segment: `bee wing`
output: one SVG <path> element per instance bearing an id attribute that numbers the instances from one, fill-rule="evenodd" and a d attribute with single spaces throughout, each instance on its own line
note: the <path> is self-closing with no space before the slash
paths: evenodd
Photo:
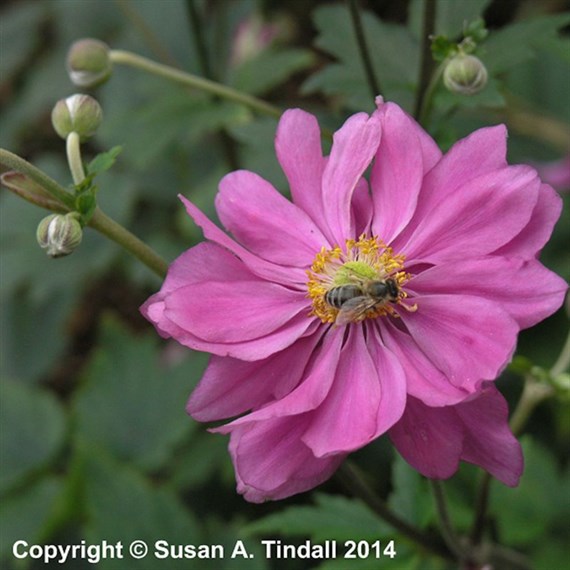
<path id="1" fill-rule="evenodd" d="M 358 296 L 346 301 L 339 310 L 335 322 L 336 326 L 341 326 L 357 320 L 376 304 L 375 300 L 365 296 Z"/>

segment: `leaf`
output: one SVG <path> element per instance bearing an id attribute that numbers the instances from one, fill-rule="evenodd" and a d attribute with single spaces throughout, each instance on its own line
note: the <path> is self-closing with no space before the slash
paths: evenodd
<path id="1" fill-rule="evenodd" d="M 315 59 L 312 53 L 303 49 L 283 49 L 269 48 L 260 52 L 256 57 L 247 60 L 235 70 L 230 82 L 234 88 L 253 94 L 260 95 L 281 84 L 295 73 L 301 71 L 314 64 Z"/>
<path id="2" fill-rule="evenodd" d="M 32 486 L 27 487 L 17 494 L 6 498 L 0 502 L 0 535 L 2 539 L 0 543 L 0 559 L 11 555 L 13 543 L 18 540 L 24 540 L 31 544 L 36 544 L 41 540 L 44 526 L 52 513 L 55 505 L 62 492 L 63 486 L 62 481 L 54 477 L 48 477 L 40 480 Z"/>
<path id="3" fill-rule="evenodd" d="M 82 439 L 105 447 L 119 458 L 130 461 L 145 469 L 155 469 L 166 461 L 181 438 L 189 433 L 194 424 L 185 412 L 185 404 L 191 388 L 200 376 L 204 365 L 204 359 L 188 351 L 192 358 L 174 369 L 158 366 L 159 354 L 155 335 L 135 338 L 117 323 L 107 320 L 104 324 L 99 345 L 85 372 L 84 378 L 85 386 L 79 391 L 74 402 L 74 410 L 77 417 L 77 432 Z"/>
<path id="4" fill-rule="evenodd" d="M 359 110 L 370 109 L 373 105 L 373 99 L 370 94 L 356 40 L 347 8 L 341 5 L 325 5 L 316 9 L 313 18 L 319 33 L 316 44 L 319 48 L 335 57 L 339 61 L 325 67 L 310 77 L 303 85 L 302 92 L 309 93 L 320 91 L 328 95 L 337 95 L 342 97 L 348 106 Z M 382 89 L 382 95 L 387 99 L 398 100 L 399 104 L 409 107 L 412 101 L 411 88 L 417 79 L 418 53 L 418 45 L 407 29 L 402 26 L 383 22 L 370 12 L 362 11 L 361 18 L 374 69 Z"/>
<path id="5" fill-rule="evenodd" d="M 104 540 L 113 544 L 120 541 L 125 545 L 124 558 L 119 565 L 122 570 L 141 570 L 141 562 L 131 559 L 127 551 L 128 545 L 135 540 L 141 540 L 146 542 L 150 549 L 149 558 L 152 568 L 165 568 L 171 570 L 188 568 L 188 561 L 168 559 L 161 564 L 152 554 L 155 541 L 163 540 L 171 544 L 200 544 L 201 540 L 197 523 L 190 509 L 184 507 L 176 496 L 166 490 L 156 486 L 134 469 L 119 463 L 104 455 L 96 447 L 79 444 L 77 453 L 84 479 L 84 492 L 86 523 L 86 540 L 91 543 L 99 543 Z M 117 568 L 117 561 L 112 559 L 100 561 L 98 568 L 113 570 Z"/>
<path id="6" fill-rule="evenodd" d="M 91 161 L 88 166 L 88 172 L 95 175 L 99 174 L 111 168 L 115 161 L 118 156 L 123 150 L 121 146 L 116 146 L 107 151 L 99 154 L 93 159 Z"/>
<path id="7" fill-rule="evenodd" d="M 279 533 L 285 536 L 309 536 L 316 542 L 328 540 L 376 540 L 382 537 L 387 537 L 394 532 L 366 506 L 358 500 L 350 499 L 340 496 L 317 494 L 315 497 L 316 505 L 310 506 L 290 507 L 278 513 L 270 515 L 246 526 L 243 531 L 248 535 Z"/>
<path id="8" fill-rule="evenodd" d="M 570 479 L 560 473 L 554 459 L 547 450 L 529 437 L 524 437 L 522 443 L 525 459 L 525 471 L 517 488 L 509 489 L 496 483 L 491 489 L 491 510 L 497 520 L 500 539 L 506 543 L 515 546 L 540 544 L 543 538 L 548 540 L 557 526 L 562 530 L 567 528 L 567 522 L 570 515 Z"/>
<path id="9" fill-rule="evenodd" d="M 491 32 L 484 45 L 485 49 L 484 60 L 490 74 L 502 73 L 536 56 L 537 47 L 552 38 L 557 36 L 558 30 L 570 23 L 570 13 L 564 13 L 539 17 L 514 23 L 499 30 Z"/>
<path id="10" fill-rule="evenodd" d="M 1 383 L 0 414 L 0 455 L 2 459 L 2 469 L 0 473 L 0 493 L 5 493 L 12 487 L 22 483 L 25 479 L 45 466 L 51 461 L 63 442 L 65 430 L 65 418 L 60 405 L 50 394 L 36 387 L 31 388 L 5 379 Z"/>

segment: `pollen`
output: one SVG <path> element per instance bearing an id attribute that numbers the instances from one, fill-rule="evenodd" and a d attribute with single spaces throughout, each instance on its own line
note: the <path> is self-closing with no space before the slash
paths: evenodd
<path id="1" fill-rule="evenodd" d="M 396 253 L 377 236 L 367 237 L 363 234 L 357 240 L 347 239 L 343 247 L 337 245 L 331 249 L 322 248 L 316 255 L 311 268 L 307 271 L 308 279 L 307 286 L 308 296 L 312 301 L 312 307 L 309 316 L 316 316 L 324 323 L 338 323 L 337 319 L 347 322 L 359 322 L 367 318 L 375 318 L 383 316 L 398 317 L 397 307 L 401 307 L 408 311 L 415 311 L 417 306 L 405 301 L 408 296 L 403 287 L 412 276 L 404 270 L 405 255 Z M 332 306 L 326 299 L 327 293 L 332 289 L 354 284 L 362 290 L 361 306 L 349 314 L 343 307 L 339 308 Z M 397 298 L 381 299 L 367 298 L 367 288 L 370 283 L 391 280 L 397 285 L 398 292 Z M 344 312 L 342 319 L 338 317 L 340 312 Z"/>

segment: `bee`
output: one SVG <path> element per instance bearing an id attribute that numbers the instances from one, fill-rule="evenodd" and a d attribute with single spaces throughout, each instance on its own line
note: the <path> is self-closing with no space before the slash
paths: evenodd
<path id="1" fill-rule="evenodd" d="M 353 322 L 361 320 L 369 310 L 373 309 L 381 304 L 397 301 L 400 295 L 400 289 L 396 280 L 392 278 L 388 278 L 384 280 L 373 280 L 363 281 L 359 283 L 352 283 L 334 287 L 327 291 L 324 297 L 326 303 L 339 310 L 335 322 L 336 325 L 341 326 Z"/>

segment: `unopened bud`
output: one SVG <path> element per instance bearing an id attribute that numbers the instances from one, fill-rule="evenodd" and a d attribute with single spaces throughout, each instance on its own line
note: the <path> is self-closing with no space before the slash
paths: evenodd
<path id="1" fill-rule="evenodd" d="M 110 48 L 105 43 L 95 39 L 83 39 L 74 43 L 69 50 L 67 58 L 67 68 L 71 81 L 76 85 L 80 87 L 90 88 L 99 85 L 108 79 L 112 71 L 112 64 L 110 56 Z"/>
<path id="2" fill-rule="evenodd" d="M 464 95 L 472 95 L 478 93 L 485 87 L 488 77 L 487 71 L 483 63 L 476 57 L 471 55 L 459 54 L 451 59 L 445 68 L 443 78 L 445 86 L 452 92 Z"/>
<path id="3" fill-rule="evenodd" d="M 58 135 L 65 139 L 72 132 L 77 132 L 81 139 L 84 140 L 92 136 L 102 122 L 102 110 L 98 102 L 93 98 L 87 95 L 77 94 L 58 101 L 54 107 L 52 113 L 52 124 Z"/>
<path id="4" fill-rule="evenodd" d="M 76 213 L 69 213 L 67 214 L 53 214 L 46 217 L 39 223 L 36 234 L 38 243 L 46 252 L 48 256 L 56 258 L 65 256 L 70 254 L 80 245 L 82 238 L 82 229 Z"/>

